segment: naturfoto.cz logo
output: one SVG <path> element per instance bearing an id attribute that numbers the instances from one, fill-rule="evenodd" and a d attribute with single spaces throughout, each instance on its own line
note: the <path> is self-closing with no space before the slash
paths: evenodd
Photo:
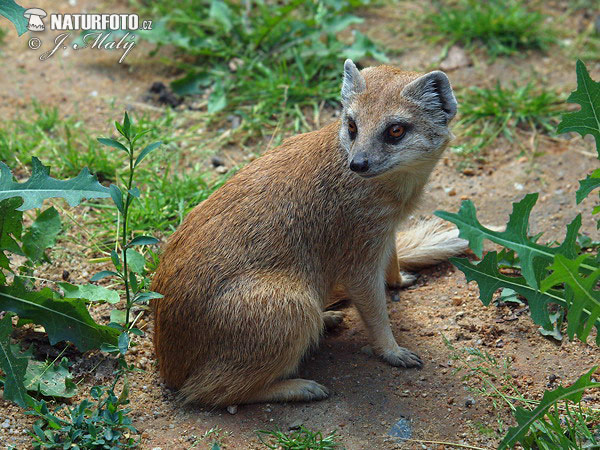
<path id="1" fill-rule="evenodd" d="M 74 50 L 88 49 L 111 50 L 122 50 L 122 54 L 118 62 L 122 63 L 136 44 L 134 31 L 147 31 L 152 30 L 152 20 L 141 20 L 137 14 L 103 14 L 51 14 L 49 18 L 49 29 L 53 31 L 63 31 L 54 38 L 53 47 L 39 56 L 40 61 L 48 60 L 59 50 L 65 50 L 70 47 Z M 37 32 L 45 30 L 44 18 L 47 18 L 47 13 L 41 8 L 29 8 L 22 15 L 29 20 L 27 30 Z M 42 40 L 37 37 L 31 37 L 28 42 L 29 48 L 36 50 L 42 47 Z M 75 31 L 81 31 L 81 38 L 70 44 L 71 33 Z"/>

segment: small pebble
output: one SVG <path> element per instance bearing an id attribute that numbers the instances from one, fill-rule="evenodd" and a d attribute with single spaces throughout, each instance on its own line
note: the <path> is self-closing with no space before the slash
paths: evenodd
<path id="1" fill-rule="evenodd" d="M 234 415 L 236 414 L 238 409 L 237 405 L 231 405 L 227 407 L 227 412 L 232 415 Z"/>
<path id="2" fill-rule="evenodd" d="M 468 397 L 465 401 L 465 405 L 468 409 L 469 408 L 472 406 L 476 403 L 474 398 L 470 397 Z"/>

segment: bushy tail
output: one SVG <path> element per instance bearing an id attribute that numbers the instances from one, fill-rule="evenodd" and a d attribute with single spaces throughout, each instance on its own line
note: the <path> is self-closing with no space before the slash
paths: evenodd
<path id="1" fill-rule="evenodd" d="M 458 237 L 459 233 L 455 227 L 450 228 L 448 223 L 436 218 L 420 221 L 416 226 L 410 229 L 399 233 L 396 240 L 396 244 L 398 259 L 398 264 L 401 270 L 417 270 L 424 267 L 433 265 L 448 259 L 450 257 L 464 252 L 468 247 L 468 241 Z"/>

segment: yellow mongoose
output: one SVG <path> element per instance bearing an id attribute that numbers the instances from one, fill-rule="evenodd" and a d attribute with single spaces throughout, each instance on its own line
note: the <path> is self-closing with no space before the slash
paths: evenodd
<path id="1" fill-rule="evenodd" d="M 466 244 L 453 233 L 439 231 L 439 224 L 431 223 L 399 235 L 396 254 L 396 228 L 416 205 L 426 181 L 451 137 L 448 125 L 458 107 L 447 76 L 439 70 L 423 75 L 384 65 L 359 71 L 350 59 L 344 64 L 341 119 L 317 131 L 291 137 L 244 168 L 190 213 L 169 241 L 153 281 L 153 288 L 165 297 L 154 302 L 156 320 L 154 342 L 161 374 L 169 386 L 180 389 L 185 401 L 224 406 L 243 403 L 316 400 L 328 397 L 327 388 L 313 381 L 291 377 L 308 349 L 317 343 L 325 327 L 341 322 L 341 313 L 323 310 L 341 288 L 350 297 L 369 331 L 375 352 L 394 367 L 421 367 L 419 356 L 395 343 L 388 318 L 385 286 L 402 284 L 398 266 L 420 266 L 436 262 L 463 250 Z"/>

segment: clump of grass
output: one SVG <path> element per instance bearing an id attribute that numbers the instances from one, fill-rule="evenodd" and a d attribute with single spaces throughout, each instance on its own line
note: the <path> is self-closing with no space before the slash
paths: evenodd
<path id="1" fill-rule="evenodd" d="M 523 49 L 545 49 L 547 45 L 555 40 L 548 28 L 543 25 L 545 16 L 537 12 L 530 11 L 520 2 L 516 0 L 492 0 L 488 1 L 470 0 L 459 0 L 450 4 L 437 2 L 438 6 L 437 11 L 427 16 L 428 21 L 433 24 L 432 31 L 436 34 L 435 39 L 439 41 L 450 37 L 450 44 L 459 43 L 467 47 L 471 47 L 478 42 L 482 43 L 487 49 L 491 56 L 508 55 Z"/>
<path id="2" fill-rule="evenodd" d="M 554 92 L 535 88 L 532 82 L 520 87 L 513 83 L 512 88 L 502 87 L 498 82 L 494 88 L 481 88 L 473 87 L 458 94 L 461 115 L 457 125 L 461 135 L 467 138 L 467 142 L 461 149 L 459 153 L 466 154 L 477 154 L 501 134 L 511 141 L 514 137 L 516 129 L 536 130 L 547 133 L 554 130 L 561 112 L 562 97 Z"/>
<path id="3" fill-rule="evenodd" d="M 287 434 L 279 430 L 263 430 L 257 431 L 259 438 L 264 445 L 271 449 L 296 450 L 333 450 L 341 448 L 341 444 L 337 440 L 337 436 L 335 432 L 331 433 L 324 437 L 321 432 L 315 432 L 302 427 L 298 430 Z"/>
<path id="4" fill-rule="evenodd" d="M 518 381 L 513 377 L 510 358 L 499 359 L 487 352 L 472 347 L 460 348 L 455 347 L 443 336 L 445 344 L 452 353 L 451 359 L 455 361 L 455 373 L 461 373 L 464 380 L 469 382 L 470 390 L 477 395 L 490 401 L 497 413 L 497 421 L 494 427 L 486 427 L 484 433 L 498 439 L 509 429 L 505 421 L 506 411 L 514 415 L 518 406 L 529 410 L 541 403 L 523 392 Z M 549 450 L 560 448 L 567 449 L 596 448 L 600 447 L 600 410 L 586 406 L 581 402 L 567 401 L 556 403 L 544 416 L 537 419 L 530 428 L 525 447 Z"/>
<path id="5" fill-rule="evenodd" d="M 185 64 L 178 64 L 184 71 L 184 76 L 171 85 L 179 95 L 198 94 L 204 96 L 206 111 L 215 119 L 223 121 L 229 115 L 237 115 L 242 121 L 242 129 L 260 134 L 291 122 L 303 114 L 303 108 L 319 108 L 328 103 L 337 103 L 339 96 L 341 65 L 346 56 L 358 60 L 368 56 L 385 62 L 385 57 L 370 39 L 357 31 L 345 43 L 338 38 L 338 33 L 363 20 L 352 14 L 355 10 L 368 4 L 370 0 L 263 2 L 242 2 L 231 0 L 186 0 L 175 3 L 162 0 L 148 6 L 148 14 L 163 18 L 151 33 L 142 34 L 143 37 L 160 45 L 171 45 L 189 56 Z"/>
<path id="6" fill-rule="evenodd" d="M 32 156 L 37 156 L 52 165 L 57 175 L 65 178 L 77 175 L 82 167 L 88 167 L 102 180 L 107 179 L 114 180 L 117 168 L 120 164 L 117 158 L 112 158 L 83 128 L 83 123 L 72 118 L 60 119 L 58 109 L 54 107 L 50 108 L 34 103 L 30 118 L 24 119 L 20 118 L 5 122 L 0 127 L 0 160 L 6 163 L 10 167 L 17 167 L 30 164 Z"/>

